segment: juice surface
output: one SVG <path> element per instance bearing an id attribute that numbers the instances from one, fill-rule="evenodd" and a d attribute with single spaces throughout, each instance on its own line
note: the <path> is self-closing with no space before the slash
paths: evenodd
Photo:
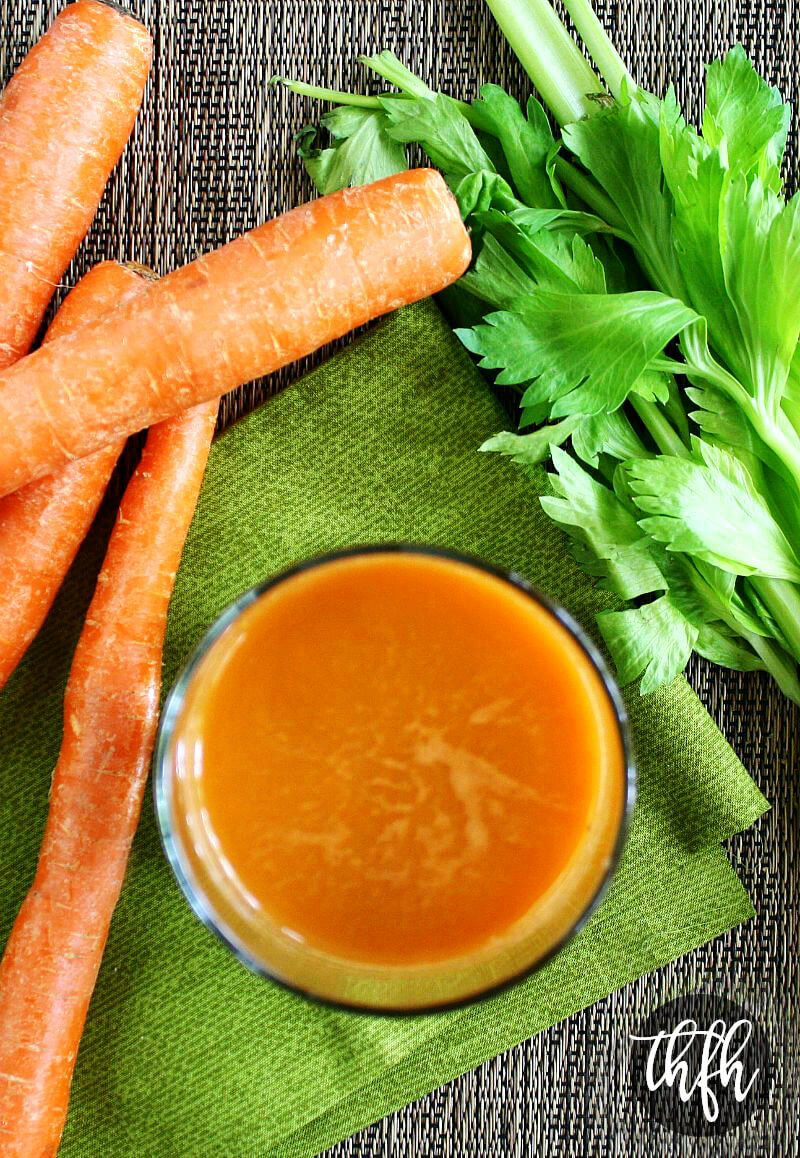
<path id="1" fill-rule="evenodd" d="M 348 557 L 317 566 L 277 584 L 241 615 L 208 653 L 191 687 L 180 723 L 206 827 L 231 880 L 288 935 L 326 954 L 358 962 L 408 966 L 466 955 L 507 934 L 575 859 L 589 830 L 601 782 L 616 779 L 615 806 L 622 808 L 623 756 L 616 719 L 600 679 L 581 648 L 549 612 L 509 583 L 463 563 L 421 554 L 389 552 Z"/>

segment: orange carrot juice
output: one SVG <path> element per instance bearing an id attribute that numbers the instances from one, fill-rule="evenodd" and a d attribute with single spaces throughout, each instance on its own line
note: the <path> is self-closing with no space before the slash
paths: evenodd
<path id="1" fill-rule="evenodd" d="M 626 810 L 627 761 L 619 716 L 606 683 L 584 646 L 550 609 L 515 582 L 466 560 L 417 550 L 380 549 L 319 561 L 270 585 L 229 621 L 191 666 L 166 710 L 159 785 L 160 814 L 171 859 L 194 905 L 250 963 L 313 995 L 366 1007 L 412 1009 L 453 1003 L 511 979 L 551 952 L 580 922 L 608 874 Z"/>

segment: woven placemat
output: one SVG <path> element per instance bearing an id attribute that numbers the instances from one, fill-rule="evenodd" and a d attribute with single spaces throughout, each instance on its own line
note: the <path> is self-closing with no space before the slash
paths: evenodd
<path id="1" fill-rule="evenodd" d="M 800 1039 L 797 762 L 798 716 L 764 678 L 722 673 L 698 662 L 690 670 L 692 684 L 775 808 L 753 830 L 731 842 L 730 854 L 759 911 L 755 920 L 445 1087 L 330 1151 L 330 1158 L 391 1155 L 395 1158 L 521 1158 L 529 1155 L 584 1156 L 796 1155 L 798 1146 L 798 1046 Z M 276 72 L 343 88 L 362 83 L 356 54 L 389 47 L 435 86 L 465 97 L 489 79 L 523 95 L 530 87 L 496 30 L 483 0 L 141 0 L 130 5 L 154 32 L 156 63 L 145 111 L 68 282 L 102 257 L 136 259 L 163 273 L 312 194 L 293 146 L 293 134 L 313 114 L 302 101 L 266 86 Z M 705 1142 L 674 1136 L 642 1122 L 628 1095 L 627 1038 L 641 1015 L 675 994 L 703 987 L 733 996 L 753 1011 L 768 1029 L 778 1060 L 778 1080 L 769 1111 L 730 1136 Z M 737 40 L 743 43 L 761 71 L 793 101 L 800 68 L 800 11 L 793 0 L 596 0 L 596 8 L 637 78 L 657 91 L 672 79 L 690 117 L 698 116 L 704 63 Z M 0 76 L 4 81 L 63 4 L 60 0 L 0 0 Z M 298 375 L 297 368 L 226 398 L 220 416 L 224 424 Z M 795 127 L 789 141 L 792 167 L 798 158 Z"/>

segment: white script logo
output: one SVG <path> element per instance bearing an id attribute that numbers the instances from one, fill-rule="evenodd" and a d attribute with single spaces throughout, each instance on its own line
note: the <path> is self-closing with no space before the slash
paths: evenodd
<path id="1" fill-rule="evenodd" d="M 728 1027 L 722 1018 L 715 1019 L 706 1030 L 691 1018 L 685 1018 L 670 1031 L 661 1031 L 643 1036 L 631 1035 L 631 1041 L 650 1042 L 645 1074 L 647 1087 L 654 1094 L 662 1085 L 675 1089 L 682 1103 L 688 1103 L 696 1094 L 699 1098 L 705 1120 L 710 1123 L 716 1122 L 719 1115 L 719 1101 L 714 1086 L 716 1080 L 732 1094 L 738 1103 L 743 1103 L 756 1082 L 760 1071 L 758 1066 L 748 1073 L 741 1055 L 745 1052 L 753 1031 L 752 1021 L 741 1017 Z"/>

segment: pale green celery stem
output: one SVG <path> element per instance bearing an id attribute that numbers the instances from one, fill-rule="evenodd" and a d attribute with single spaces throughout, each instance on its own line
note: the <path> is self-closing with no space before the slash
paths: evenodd
<path id="1" fill-rule="evenodd" d="M 297 94 L 318 100 L 328 101 L 333 103 L 366 108 L 381 108 L 380 102 L 377 97 L 323 88 L 300 81 L 288 80 L 281 77 L 274 77 L 273 81 L 282 85 Z"/>
<path id="2" fill-rule="evenodd" d="M 713 359 L 709 359 L 707 346 L 702 343 L 694 325 L 689 325 L 681 336 L 681 342 L 687 362 L 691 371 L 724 392 L 742 409 L 761 439 L 776 455 L 784 465 L 800 490 L 800 436 L 788 417 L 780 409 L 768 415 L 741 383 Z"/>
<path id="3" fill-rule="evenodd" d="M 620 98 L 624 85 L 630 91 L 635 88 L 636 84 L 601 24 L 589 0 L 564 0 L 565 5 L 595 65 L 606 82 L 610 90 L 616 98 Z"/>
<path id="4" fill-rule="evenodd" d="M 753 577 L 749 580 L 775 619 L 795 660 L 800 663 L 800 593 L 794 584 L 786 580 L 758 577 Z"/>
<path id="5" fill-rule="evenodd" d="M 581 119 L 592 111 L 592 102 L 588 96 L 603 91 L 602 83 L 581 53 L 547 0 L 486 0 L 501 30 L 543 99 L 561 125 Z"/>
<path id="6" fill-rule="evenodd" d="M 394 97 L 400 99 L 400 93 L 383 93 L 381 97 L 324 88 L 296 80 L 290 80 L 275 75 L 270 83 L 280 84 L 296 94 L 318 100 L 357 107 L 372 109 L 383 109 L 382 100 L 386 97 Z M 400 89 L 403 94 L 420 98 L 432 98 L 436 95 L 427 86 L 422 85 L 413 90 L 407 87 Z M 480 123 L 468 102 L 454 101 L 462 113 L 471 124 Z M 397 88 L 401 87 L 398 81 Z"/>
<path id="7" fill-rule="evenodd" d="M 742 636 L 750 645 L 762 661 L 767 671 L 773 678 L 784 695 L 800 707 L 800 682 L 798 678 L 796 666 L 781 648 L 764 637 L 753 635 L 738 628 Z"/>
<path id="8" fill-rule="evenodd" d="M 747 631 L 733 617 L 726 614 L 721 610 L 722 617 L 728 624 L 752 649 L 761 660 L 765 669 L 773 678 L 782 692 L 795 703 L 800 705 L 800 681 L 798 675 L 796 662 L 776 643 L 770 639 Z"/>
<path id="9" fill-rule="evenodd" d="M 635 394 L 630 394 L 629 401 L 653 438 L 659 450 L 664 454 L 685 458 L 689 456 L 689 451 L 683 441 L 659 406 L 654 403 Z"/>
<path id="10" fill-rule="evenodd" d="M 587 174 L 578 169 L 559 154 L 555 159 L 555 174 L 558 180 L 585 203 L 596 215 L 602 218 L 606 223 L 632 245 L 633 240 L 627 231 L 626 223 L 611 199 Z"/>
<path id="11" fill-rule="evenodd" d="M 749 402 L 747 409 L 751 423 L 762 440 L 778 457 L 788 469 L 796 485 L 800 490 L 800 437 L 789 419 L 780 411 L 773 417 L 766 415 L 756 402 L 748 396 Z"/>
<path id="12" fill-rule="evenodd" d="M 686 562 L 691 571 L 692 581 L 698 586 L 707 590 L 708 596 L 718 604 L 720 615 L 739 636 L 744 639 L 759 657 L 784 694 L 800 706 L 800 683 L 795 665 L 779 646 L 765 638 L 746 631 L 718 602 L 715 595 L 707 586 L 688 557 Z M 785 581 L 750 579 L 769 607 L 794 653 L 795 660 L 800 660 L 800 651 L 796 650 L 800 640 L 800 596 L 792 584 Z M 658 406 L 651 401 L 631 395 L 629 400 L 648 430 L 662 453 L 683 457 L 689 457 L 689 451 Z M 787 632 L 788 624 L 790 620 L 795 639 Z"/>
<path id="13" fill-rule="evenodd" d="M 367 55 L 361 55 L 358 59 L 360 63 L 402 91 L 419 98 L 431 99 L 436 95 L 425 82 L 412 74 L 390 53 L 387 60 L 382 52 L 376 57 L 371 57 Z M 376 60 L 380 60 L 380 64 L 375 64 Z"/>
<path id="14" fill-rule="evenodd" d="M 662 355 L 652 360 L 647 368 L 671 374 L 685 374 L 687 369 L 686 364 L 667 357 Z"/>
<path id="15" fill-rule="evenodd" d="M 716 606 L 720 617 L 735 633 L 747 643 L 761 660 L 765 669 L 774 679 L 783 693 L 795 703 L 800 705 L 800 684 L 796 663 L 778 644 L 768 638 L 746 631 L 720 600 L 693 563 L 688 557 L 685 561 L 693 585 Z"/>
<path id="16" fill-rule="evenodd" d="M 800 405 L 796 402 L 791 401 L 788 397 L 784 397 L 781 404 L 782 408 L 785 412 L 794 430 L 800 433 Z"/>
<path id="17" fill-rule="evenodd" d="M 670 374 L 668 382 L 668 399 L 664 406 L 664 412 L 671 421 L 683 441 L 687 446 L 691 446 L 691 435 L 687 413 L 680 390 L 674 376 Z"/>

